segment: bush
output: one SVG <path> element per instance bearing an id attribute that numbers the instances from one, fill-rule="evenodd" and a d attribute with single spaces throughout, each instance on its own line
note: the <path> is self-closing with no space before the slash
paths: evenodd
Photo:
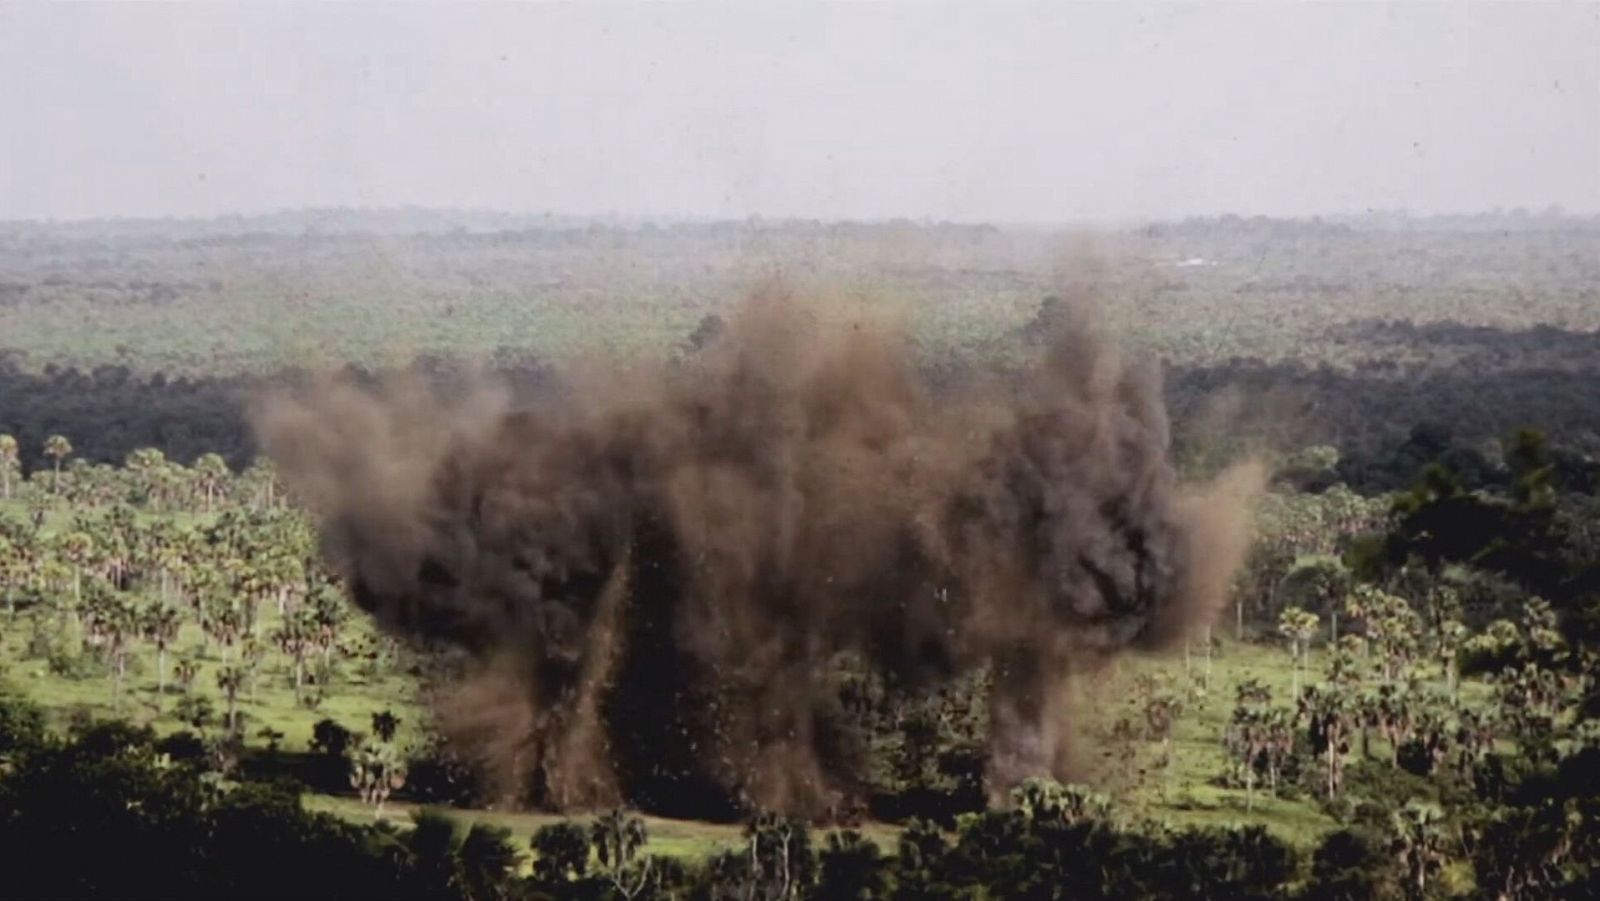
<path id="1" fill-rule="evenodd" d="M 155 749 L 158 753 L 166 755 L 172 762 L 200 766 L 206 762 L 208 751 L 206 743 L 197 735 L 190 731 L 185 730 L 170 734 L 156 742 Z"/>
<path id="2" fill-rule="evenodd" d="M 1342 829 L 1326 836 L 1313 855 L 1311 879 L 1307 882 L 1303 896 L 1308 901 L 1357 901 L 1370 898 L 1394 897 L 1396 893 L 1394 859 L 1380 836 L 1365 830 Z"/>
<path id="3" fill-rule="evenodd" d="M 0 696 L 0 755 L 11 755 L 36 748 L 44 744 L 47 738 L 46 721 L 43 709 L 32 702 L 24 699 Z"/>
<path id="4" fill-rule="evenodd" d="M 109 664 L 94 655 L 86 654 L 65 647 L 58 643 L 50 647 L 46 655 L 46 665 L 51 674 L 61 678 L 78 681 L 107 677 L 111 670 Z"/>

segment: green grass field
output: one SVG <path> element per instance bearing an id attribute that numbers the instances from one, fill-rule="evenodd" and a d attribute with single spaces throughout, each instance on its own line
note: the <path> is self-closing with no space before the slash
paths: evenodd
<path id="1" fill-rule="evenodd" d="M 1214 784 L 1227 765 L 1220 738 L 1232 708 L 1236 686 L 1251 678 L 1267 684 L 1280 705 L 1290 696 L 1292 676 L 1289 654 L 1279 646 L 1223 640 L 1209 664 L 1209 688 L 1189 702 L 1174 727 L 1175 758 L 1168 778 L 1158 766 L 1158 742 L 1139 740 L 1129 748 L 1114 745 L 1099 735 L 1119 714 L 1137 717 L 1135 684 L 1141 675 L 1156 675 L 1183 686 L 1205 674 L 1208 664 L 1197 648 L 1186 667 L 1183 654 L 1131 657 L 1074 687 L 1078 754 L 1085 782 L 1114 796 L 1123 815 L 1147 817 L 1177 825 L 1224 825 L 1259 823 L 1293 843 L 1307 847 L 1337 825 L 1313 797 L 1282 798 L 1257 791 L 1253 808 L 1247 811 L 1244 791 Z M 366 730 L 372 714 L 389 709 L 401 718 L 400 745 L 420 742 L 427 717 L 417 700 L 418 686 L 407 676 L 390 672 L 364 674 L 347 662 L 339 685 L 315 711 L 295 704 L 287 661 L 274 650 L 260 672 L 254 693 L 243 692 L 239 702 L 250 743 L 260 747 L 262 726 L 282 734 L 281 747 L 292 752 L 306 749 L 314 722 L 327 716 L 355 730 Z M 143 649 L 135 656 L 120 703 L 114 703 L 110 675 L 76 679 L 51 673 L 43 660 L 24 659 L 31 614 L 23 613 L 0 629 L 6 678 L 12 687 L 45 706 L 61 725 L 73 716 L 120 717 L 165 733 L 188 727 L 173 714 L 181 691 L 170 683 L 164 696 L 156 693 L 155 653 Z M 648 818 L 653 853 L 700 857 L 737 843 L 740 826 Z M 449 812 L 464 823 L 479 819 L 510 828 L 522 845 L 536 828 L 561 819 L 554 814 L 487 810 L 456 810 Z M 354 797 L 309 795 L 307 806 L 359 821 L 371 821 L 375 812 Z M 193 690 L 209 696 L 220 716 L 222 704 L 213 674 L 222 661 L 214 643 L 206 653 Z M 404 826 L 414 805 L 396 802 L 386 805 L 383 816 Z M 898 830 L 870 823 L 863 831 L 888 849 Z M 189 623 L 176 646 L 179 650 L 200 645 L 199 629 Z M 1315 650 L 1307 660 L 1306 678 L 1316 680 L 1324 662 Z M 268 606 L 262 612 L 264 634 L 272 629 L 277 614 Z M 1469 698 L 1483 695 L 1487 687 L 1469 682 L 1462 688 Z M 1372 754 L 1387 755 L 1387 746 L 1374 737 Z M 351 632 L 370 628 L 363 622 Z"/>
<path id="2" fill-rule="evenodd" d="M 1239 640 L 1229 635 L 1219 640 L 1208 658 L 1196 639 L 1187 652 L 1127 656 L 1068 685 L 1078 780 L 1113 797 L 1123 817 L 1153 819 L 1178 826 L 1258 824 L 1304 848 L 1338 825 L 1313 795 L 1257 793 L 1249 810 L 1244 791 L 1218 784 L 1229 763 L 1221 742 L 1240 683 L 1254 679 L 1270 688 L 1274 704 L 1289 705 L 1295 674 L 1284 642 Z M 208 698 L 219 720 L 225 707 L 217 679 L 224 651 L 187 620 L 166 656 L 166 692 L 158 692 L 156 651 L 138 642 L 119 696 L 108 666 L 76 674 L 57 672 L 30 644 L 55 642 L 76 645 L 73 621 L 61 626 L 60 612 L 25 607 L 13 615 L 0 614 L 0 677 L 9 687 L 43 705 L 58 727 L 83 718 L 121 718 L 164 734 L 192 727 L 177 715 L 183 691 L 174 677 L 174 662 L 183 654 L 199 662 L 189 691 Z M 429 714 L 420 702 L 420 684 L 399 665 L 404 659 L 344 659 L 324 700 L 313 709 L 296 701 L 290 659 L 270 644 L 280 616 L 272 603 L 260 606 L 255 633 L 266 649 L 253 679 L 237 697 L 247 743 L 259 749 L 274 741 L 286 752 L 307 751 L 314 724 L 327 717 L 354 731 L 368 731 L 374 714 L 389 710 L 401 720 L 395 743 L 403 751 L 418 749 L 428 740 Z M 1161 766 L 1159 741 L 1109 737 L 1111 725 L 1122 717 L 1136 725 L 1144 723 L 1140 685 L 1152 678 L 1187 699 L 1173 729 L 1173 758 L 1170 769 Z M 650 818 L 651 848 L 656 853 L 700 857 L 739 841 L 740 826 Z M 561 819 L 553 814 L 458 809 L 450 814 L 463 821 L 484 820 L 510 828 L 523 842 L 537 827 Z M 309 807 L 368 822 L 375 814 L 353 796 L 307 796 Z M 341 631 L 341 643 L 370 650 L 382 645 L 370 621 L 356 613 Z M 1327 661 L 1321 648 L 1311 648 L 1300 678 L 1311 683 L 1320 679 Z M 1467 703 L 1487 701 L 1488 686 L 1470 681 L 1461 686 Z M 888 848 L 898 830 L 873 823 L 863 831 Z M 383 816 L 402 825 L 409 823 L 411 804 L 390 803 Z M 1423 687 L 1443 694 L 1442 673 L 1425 661 L 1417 671 L 1433 680 Z M 65 527 L 70 512 L 58 509 L 45 521 L 46 532 Z M 1389 747 L 1374 735 L 1370 753 L 1387 758 Z M 24 511 L 15 503 L 0 508 L 0 514 L 19 515 Z"/>

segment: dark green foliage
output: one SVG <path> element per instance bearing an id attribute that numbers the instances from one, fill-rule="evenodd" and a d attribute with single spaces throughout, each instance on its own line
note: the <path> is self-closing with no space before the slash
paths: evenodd
<path id="1" fill-rule="evenodd" d="M 0 758 L 39 746 L 46 738 L 46 723 L 43 709 L 28 700 L 0 695 Z"/>
<path id="2" fill-rule="evenodd" d="M 842 901 L 855 901 L 882 897 L 887 885 L 889 862 L 882 855 L 877 845 L 856 832 L 848 831 L 829 833 L 819 857 L 819 875 L 815 895 L 819 898 Z"/>
<path id="3" fill-rule="evenodd" d="M 247 781 L 226 789 L 205 783 L 195 768 L 163 766 L 149 731 L 103 722 L 80 730 L 71 740 L 38 739 L 0 770 L 0 842 L 11 861 L 28 861 L 28 867 L 8 867 L 0 896 L 28 898 L 191 898 L 504 898 L 512 894 L 515 858 L 502 833 L 479 829 L 458 840 L 450 821 L 427 813 L 403 839 L 386 828 L 357 826 L 301 808 L 298 786 Z M 84 863 L 85 848 L 94 851 L 92 866 Z"/>
<path id="4" fill-rule="evenodd" d="M 533 871 L 536 882 L 547 888 L 559 888 L 582 878 L 587 874 L 590 855 L 589 838 L 583 827 L 576 823 L 568 821 L 542 827 L 532 835 L 531 846 L 534 853 Z"/>
<path id="5" fill-rule="evenodd" d="M 1592 746 L 1580 749 L 1553 765 L 1529 768 L 1525 776 L 1515 782 L 1503 775 L 1494 785 L 1499 803 L 1473 827 L 1472 864 L 1479 891 L 1485 897 L 1538 898 L 1552 897 L 1591 898 L 1600 872 L 1600 749 Z"/>
<path id="6" fill-rule="evenodd" d="M 461 883 L 470 897 L 477 899 L 498 899 L 510 897 L 514 891 L 511 880 L 522 858 L 512 841 L 509 829 L 476 822 L 467 832 L 457 849 Z"/>
<path id="7" fill-rule="evenodd" d="M 347 754 L 352 742 L 352 733 L 334 720 L 325 718 L 314 724 L 310 747 L 313 752 L 329 757 L 342 758 Z"/>
<path id="8" fill-rule="evenodd" d="M 1397 893 L 1393 860 L 1382 837 L 1365 830 L 1343 829 L 1326 836 L 1313 855 L 1310 877 L 1301 895 L 1307 901 L 1363 901 L 1370 898 L 1391 897 Z"/>
<path id="9" fill-rule="evenodd" d="M 199 766 L 203 765 L 207 754 L 207 744 L 195 733 L 186 730 L 173 733 L 157 741 L 154 746 L 157 753 L 166 755 L 172 762 Z"/>

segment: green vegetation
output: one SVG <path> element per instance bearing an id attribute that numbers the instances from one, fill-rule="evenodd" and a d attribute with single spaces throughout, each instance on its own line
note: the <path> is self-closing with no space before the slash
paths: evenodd
<path id="1" fill-rule="evenodd" d="M 1586 898 L 1600 854 L 1596 667 L 1600 614 L 1600 405 L 1572 386 L 1598 383 L 1595 228 L 1580 221 L 1486 238 L 1468 222 L 1376 226 L 1232 221 L 1175 225 L 1112 240 L 1111 262 L 1066 290 L 1042 262 L 1045 245 L 987 229 L 784 225 L 415 235 L 389 244 L 411 267 L 374 255 L 372 238 L 335 236 L 294 280 L 283 265 L 308 253 L 280 234 L 164 237 L 0 232 L 0 335 L 19 354 L 0 362 L 0 845 L 18 860 L 62 860 L 91 846 L 101 865 L 8 873 L 0 896 L 657 897 Z M 1075 785 L 1030 780 L 992 805 L 982 776 L 987 718 L 982 677 L 907 694 L 840 663 L 839 728 L 864 754 L 863 782 L 828 824 L 803 824 L 749 808 L 738 822 L 671 820 L 628 810 L 567 815 L 523 809 L 515 790 L 492 792 L 472 760 L 440 742 L 426 698 L 457 662 L 447 649 L 403 646 L 378 631 L 320 559 L 315 531 L 244 437 L 239 400 L 282 365 L 353 359 L 379 369 L 415 354 L 494 357 L 521 390 L 540 391 L 540 361 L 602 346 L 667 352 L 716 327 L 713 316 L 779 259 L 824 260 L 804 276 L 840 289 L 848 302 L 904 303 L 929 356 L 1002 355 L 1061 307 L 1042 298 L 1063 290 L 1103 293 L 1112 324 L 1170 361 L 1179 459 L 1200 472 L 1245 446 L 1278 448 L 1253 547 L 1226 610 L 1167 656 L 1121 658 L 1074 678 Z M 446 384 L 462 373 L 437 359 L 423 369 Z M 285 303 L 302 312 L 305 332 L 285 333 Z M 1247 398 L 1217 414 L 1217 396 Z M 1167 266 L 1200 256 L 1217 266 Z"/>

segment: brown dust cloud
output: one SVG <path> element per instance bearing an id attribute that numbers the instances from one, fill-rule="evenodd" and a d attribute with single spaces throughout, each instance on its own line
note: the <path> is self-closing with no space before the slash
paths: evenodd
<path id="1" fill-rule="evenodd" d="M 915 686 L 987 669 L 990 725 L 986 782 L 995 794 L 1025 775 L 1064 775 L 1069 763 L 1068 681 L 1127 651 L 1163 649 L 1217 613 L 1247 543 L 1249 501 L 1260 476 L 1244 466 L 1202 486 L 1182 484 L 1168 458 L 1169 431 L 1156 364 L 1125 360 L 1084 315 L 1063 317 L 1027 364 L 952 379 L 931 377 L 904 329 L 774 289 L 756 293 L 699 351 L 656 363 L 593 364 L 565 373 L 560 390 L 515 407 L 491 388 L 446 398 L 414 381 L 364 387 L 338 380 L 264 399 L 255 416 L 259 439 L 289 487 L 318 515 L 325 553 L 358 604 L 390 632 L 426 646 L 454 648 L 472 663 L 436 704 L 442 730 L 521 799 L 565 810 L 626 802 L 664 811 L 718 801 L 816 815 L 852 791 L 844 766 L 834 759 L 821 715 L 834 661 L 848 654 L 895 683 Z"/>

